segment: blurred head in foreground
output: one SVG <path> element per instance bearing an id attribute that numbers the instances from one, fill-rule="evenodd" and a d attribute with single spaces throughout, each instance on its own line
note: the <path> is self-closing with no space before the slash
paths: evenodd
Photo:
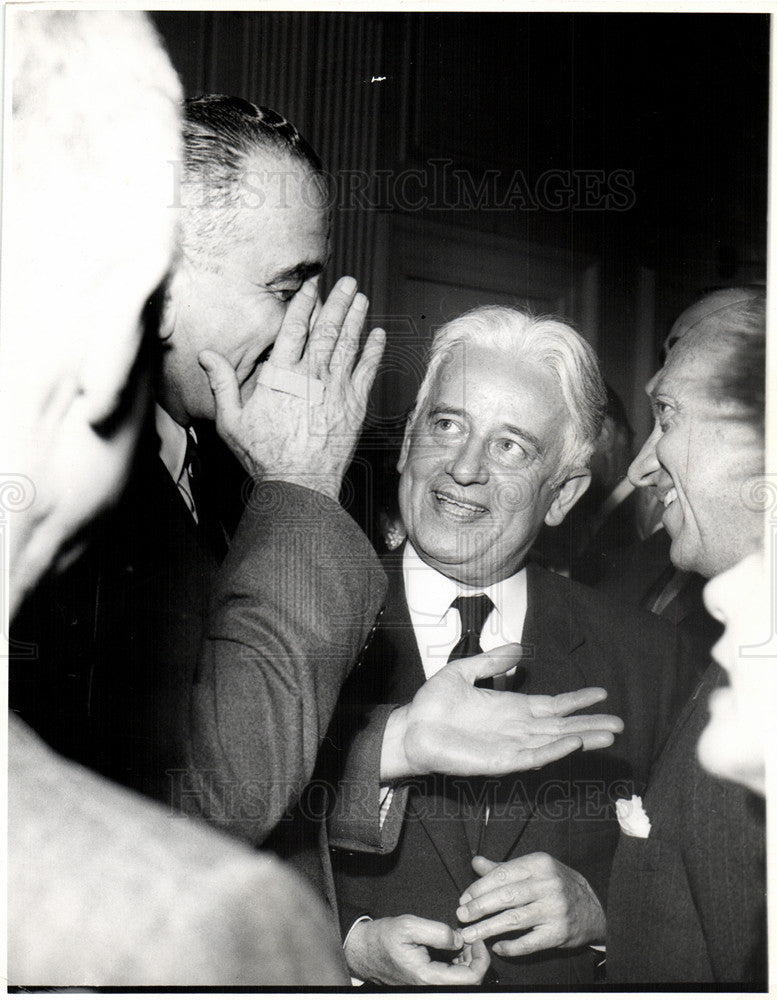
<path id="1" fill-rule="evenodd" d="M 9 10 L 7 23 L 13 119 L 6 165 L 3 255 L 2 363 L 6 426 L 14 429 L 7 464 L 18 492 L 11 522 L 11 615 L 43 572 L 69 554 L 83 526 L 120 491 L 145 403 L 144 380 L 136 363 L 142 335 L 141 312 L 169 267 L 175 232 L 172 187 L 173 162 L 179 159 L 179 82 L 148 20 L 138 13 Z"/>
<path id="2" fill-rule="evenodd" d="M 775 599 L 777 584 L 774 560 L 769 564 L 761 551 L 749 555 L 730 569 L 712 579 L 705 588 L 704 599 L 710 613 L 725 625 L 724 633 L 712 650 L 713 658 L 726 670 L 730 685 L 714 692 L 710 700 L 710 720 L 699 742 L 699 758 L 703 766 L 717 775 L 740 783 L 763 795 L 765 791 L 765 735 L 773 724 L 773 708 L 777 691 L 777 615 Z"/>

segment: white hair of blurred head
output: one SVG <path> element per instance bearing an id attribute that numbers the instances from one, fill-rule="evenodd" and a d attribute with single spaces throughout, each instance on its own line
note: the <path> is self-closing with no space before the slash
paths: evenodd
<path id="1" fill-rule="evenodd" d="M 133 12 L 53 11 L 8 8 L 6 18 L 12 114 L 7 124 L 3 213 L 3 294 L 1 360 L 6 427 L 12 430 L 5 468 L 12 477 L 23 477 L 31 504 L 20 503 L 11 524 L 11 609 L 86 522 L 119 491 L 134 441 L 140 406 L 118 413 L 140 342 L 140 312 L 169 266 L 175 235 L 174 162 L 180 158 L 179 123 L 180 84 L 146 16 Z"/>

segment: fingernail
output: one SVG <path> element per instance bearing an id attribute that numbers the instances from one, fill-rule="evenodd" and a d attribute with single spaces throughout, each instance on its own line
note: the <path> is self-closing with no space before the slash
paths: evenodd
<path id="1" fill-rule="evenodd" d="M 341 291 L 348 295 L 352 294 L 357 289 L 357 282 L 355 278 L 347 276 L 340 279 L 340 285 Z"/>
<path id="2" fill-rule="evenodd" d="M 300 288 L 300 292 L 306 297 L 315 298 L 317 295 L 317 283 L 316 279 L 307 279 Z"/>
<path id="3" fill-rule="evenodd" d="M 460 898 L 459 902 L 463 905 L 471 901 L 472 898 L 470 892 L 465 892 Z"/>
<path id="4" fill-rule="evenodd" d="M 453 938 L 453 947 L 459 949 L 463 946 L 464 942 L 461 933 L 457 931 L 454 931 Z"/>
<path id="5" fill-rule="evenodd" d="M 460 906 L 456 911 L 456 915 L 459 920 L 463 922 L 468 921 L 469 917 L 469 912 L 466 906 Z"/>
<path id="6" fill-rule="evenodd" d="M 465 943 L 471 943 L 478 938 L 476 934 L 471 928 L 465 928 L 462 932 L 462 938 Z"/>
<path id="7" fill-rule="evenodd" d="M 365 310 L 369 304 L 369 301 L 364 293 L 358 292 L 353 301 L 353 307 L 361 310 Z"/>

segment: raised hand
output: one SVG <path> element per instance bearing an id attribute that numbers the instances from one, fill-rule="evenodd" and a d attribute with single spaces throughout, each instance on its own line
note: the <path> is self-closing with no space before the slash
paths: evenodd
<path id="1" fill-rule="evenodd" d="M 601 904 L 585 878 L 545 853 L 534 853 L 499 864 L 477 855 L 472 862 L 473 868 L 481 877 L 470 885 L 460 899 L 457 917 L 464 923 L 476 921 L 462 931 L 463 940 L 471 944 L 488 938 L 509 934 L 515 936 L 498 942 L 492 946 L 495 953 L 504 956 L 520 956 L 551 948 L 573 948 L 588 944 L 604 943 L 606 923 Z"/>
<path id="2" fill-rule="evenodd" d="M 368 397 L 383 351 L 385 332 L 376 328 L 369 335 L 357 362 L 359 342 L 369 300 L 356 290 L 356 280 L 345 276 L 336 283 L 325 303 L 318 309 L 316 280 L 307 280 L 291 301 L 268 362 L 263 365 L 250 398 L 242 401 L 234 369 L 222 356 L 210 350 L 201 352 L 198 360 L 207 374 L 215 401 L 217 430 L 249 474 L 255 477 L 296 483 L 336 499 L 364 418 Z"/>
<path id="3" fill-rule="evenodd" d="M 451 662 L 426 681 L 409 704 L 394 711 L 388 719 L 382 747 L 381 780 L 386 783 L 411 776 L 435 773 L 464 776 L 483 775 L 496 777 L 543 766 L 581 748 L 587 750 L 608 747 L 623 728 L 622 719 L 612 715 L 567 716 L 604 700 L 608 694 L 601 688 L 588 688 L 555 696 L 533 695 L 475 688 L 475 680 L 505 672 L 521 660 L 522 646 L 510 643 L 486 653 Z"/>
<path id="4" fill-rule="evenodd" d="M 404 915 L 357 923 L 351 929 L 345 947 L 346 960 L 353 975 L 365 981 L 397 986 L 410 985 L 433 986 L 475 986 L 481 983 L 490 963 L 488 950 L 481 940 L 465 947 L 461 934 L 443 923 L 411 915 Z M 452 952 L 451 964 L 431 959 L 428 948 Z"/>

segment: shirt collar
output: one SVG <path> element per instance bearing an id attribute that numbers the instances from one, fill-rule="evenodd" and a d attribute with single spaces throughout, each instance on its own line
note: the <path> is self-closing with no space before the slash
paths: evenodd
<path id="1" fill-rule="evenodd" d="M 155 403 L 155 422 L 156 430 L 160 440 L 160 458 L 167 469 L 174 482 L 178 483 L 183 472 L 187 446 L 187 430 L 179 424 L 159 405 Z"/>
<path id="2" fill-rule="evenodd" d="M 522 568 L 510 577 L 486 587 L 470 587 L 449 578 L 423 561 L 408 540 L 403 553 L 403 575 L 408 606 L 413 612 L 414 617 L 427 619 L 429 623 L 442 621 L 454 599 L 460 595 L 487 594 L 502 617 L 510 621 L 521 608 L 521 622 L 525 614 L 527 599 L 526 568 Z"/>

